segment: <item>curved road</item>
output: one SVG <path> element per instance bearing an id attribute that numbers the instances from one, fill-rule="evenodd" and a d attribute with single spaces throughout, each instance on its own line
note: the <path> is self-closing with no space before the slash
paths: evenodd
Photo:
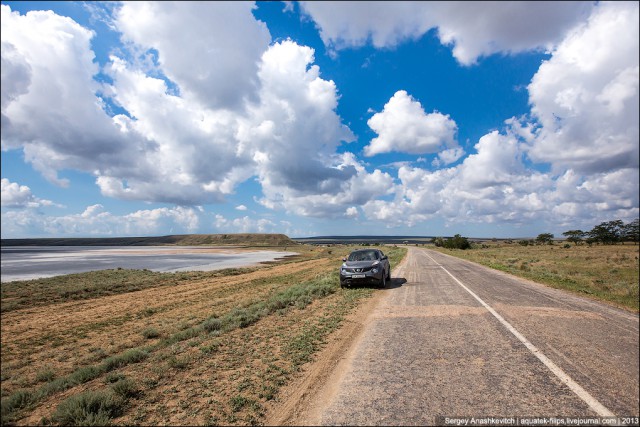
<path id="1" fill-rule="evenodd" d="M 546 287 L 430 250 L 410 248 L 404 263 L 393 271 L 394 278 L 381 301 L 369 317 L 364 331 L 345 361 L 346 367 L 333 382 L 326 406 L 317 410 L 312 424 L 335 425 L 428 425 L 453 423 L 455 417 L 570 417 L 639 416 L 639 367 L 638 316 L 565 292 Z"/>

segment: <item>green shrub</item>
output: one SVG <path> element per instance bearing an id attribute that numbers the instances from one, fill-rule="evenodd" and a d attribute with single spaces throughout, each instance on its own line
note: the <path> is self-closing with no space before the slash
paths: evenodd
<path id="1" fill-rule="evenodd" d="M 36 374 L 36 378 L 35 378 L 37 382 L 48 382 L 52 381 L 55 377 L 55 373 L 51 369 L 47 368 L 42 370 L 41 370 Z"/>
<path id="2" fill-rule="evenodd" d="M 94 379 L 102 374 L 102 370 L 97 367 L 93 366 L 87 366 L 78 369 L 74 372 L 68 377 L 69 383 L 76 385 L 85 383 Z"/>
<path id="3" fill-rule="evenodd" d="M 34 398 L 32 394 L 29 390 L 18 390 L 9 396 L 1 400 L 1 410 L 2 424 L 4 425 L 8 423 L 12 420 L 12 416 L 15 411 L 26 407 L 33 402 Z"/>
<path id="4" fill-rule="evenodd" d="M 209 332 L 217 331 L 221 330 L 223 325 L 221 320 L 217 318 L 212 318 L 205 320 L 202 325 L 203 329 Z"/>
<path id="5" fill-rule="evenodd" d="M 230 329 L 243 328 L 247 327 L 258 321 L 262 317 L 261 312 L 262 306 L 257 305 L 249 308 L 236 308 L 231 311 L 227 317 L 228 321 L 226 323 Z"/>
<path id="6" fill-rule="evenodd" d="M 53 422 L 63 425 L 72 425 L 95 426 L 106 425 L 110 424 L 111 419 L 121 414 L 125 404 L 125 400 L 112 391 L 90 391 L 69 397 L 58 406 L 52 417 Z"/>
<path id="7" fill-rule="evenodd" d="M 463 237 L 459 234 L 457 234 L 452 238 L 450 238 L 444 241 L 444 247 L 450 249 L 463 249 L 461 250 L 470 249 L 471 245 L 467 238 Z"/>
<path id="8" fill-rule="evenodd" d="M 109 384 L 111 383 L 115 383 L 126 378 L 124 374 L 120 373 L 111 372 L 106 375 L 105 379 L 105 383 Z"/>
<path id="9" fill-rule="evenodd" d="M 124 398 L 134 397 L 140 392 L 134 381 L 130 379 L 121 379 L 111 386 L 111 389 L 115 394 Z"/>
<path id="10" fill-rule="evenodd" d="M 37 394 L 38 398 L 43 398 L 53 394 L 67 389 L 73 385 L 70 381 L 68 377 L 60 377 L 62 378 L 57 378 L 45 384 L 39 389 Z"/>
<path id="11" fill-rule="evenodd" d="M 176 358 L 175 356 L 171 356 L 167 361 L 168 366 L 175 369 L 182 370 L 188 368 L 190 360 L 186 357 L 180 358 Z"/>
<path id="12" fill-rule="evenodd" d="M 230 403 L 232 412 L 236 412 L 240 411 L 243 407 L 252 402 L 251 399 L 246 398 L 246 397 L 239 395 L 237 395 L 230 398 Z"/>
<path id="13" fill-rule="evenodd" d="M 179 342 L 194 338 L 200 334 L 201 329 L 194 327 L 190 327 L 186 329 L 178 332 L 162 340 L 163 345 L 170 345 Z"/>

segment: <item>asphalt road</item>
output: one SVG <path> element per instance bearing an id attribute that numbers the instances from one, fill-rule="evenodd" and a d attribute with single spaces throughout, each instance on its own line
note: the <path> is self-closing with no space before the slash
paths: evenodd
<path id="1" fill-rule="evenodd" d="M 317 423 L 325 425 L 428 425 L 454 423 L 454 417 L 498 418 L 523 417 L 558 418 L 570 417 L 639 416 L 639 359 L 638 316 L 594 301 L 520 279 L 433 251 L 410 247 L 405 263 L 392 271 L 394 278 L 381 301 L 369 317 L 366 328 L 345 362 L 346 367 L 337 379 L 327 405 L 319 411 Z"/>

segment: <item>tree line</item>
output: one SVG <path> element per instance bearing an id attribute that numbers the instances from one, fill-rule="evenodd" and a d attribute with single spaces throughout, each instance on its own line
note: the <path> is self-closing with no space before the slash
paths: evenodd
<path id="1" fill-rule="evenodd" d="M 626 224 L 621 220 L 616 220 L 603 222 L 589 231 L 584 231 L 579 229 L 571 230 L 562 233 L 566 240 L 576 245 L 584 243 L 591 245 L 595 243 L 598 244 L 611 245 L 626 242 L 634 242 L 638 244 L 640 237 L 639 219 L 636 219 Z M 521 241 L 520 243 L 524 245 L 529 244 L 552 244 L 555 235 L 549 233 L 542 233 L 533 241 Z"/>
<path id="2" fill-rule="evenodd" d="M 601 244 L 615 244 L 625 242 L 634 242 L 638 244 L 640 237 L 639 219 L 636 219 L 626 224 L 622 220 L 618 220 L 603 222 L 596 226 L 591 231 L 571 230 L 562 233 L 566 240 L 577 245 L 584 242 L 590 245 L 594 243 Z"/>
<path id="3" fill-rule="evenodd" d="M 640 237 L 640 232 L 639 219 L 636 219 L 626 224 L 621 220 L 616 220 L 604 222 L 596 226 L 591 231 L 574 230 L 570 230 L 563 233 L 567 241 L 576 245 L 584 243 L 591 245 L 595 243 L 608 245 L 626 242 L 633 242 L 638 244 Z M 445 239 L 441 237 L 434 238 L 432 242 L 435 246 L 453 249 L 467 249 L 471 248 L 471 244 L 467 238 L 457 234 L 454 237 Z M 522 240 L 517 243 L 525 246 L 539 244 L 553 244 L 554 235 L 551 233 L 543 233 L 538 235 L 535 240 Z"/>

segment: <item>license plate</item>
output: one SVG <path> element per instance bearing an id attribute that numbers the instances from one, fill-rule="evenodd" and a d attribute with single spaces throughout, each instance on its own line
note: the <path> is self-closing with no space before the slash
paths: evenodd
<path id="1" fill-rule="evenodd" d="M 363 274 L 355 274 L 353 275 L 352 276 L 353 279 L 361 278 L 365 278 L 367 276 Z"/>

